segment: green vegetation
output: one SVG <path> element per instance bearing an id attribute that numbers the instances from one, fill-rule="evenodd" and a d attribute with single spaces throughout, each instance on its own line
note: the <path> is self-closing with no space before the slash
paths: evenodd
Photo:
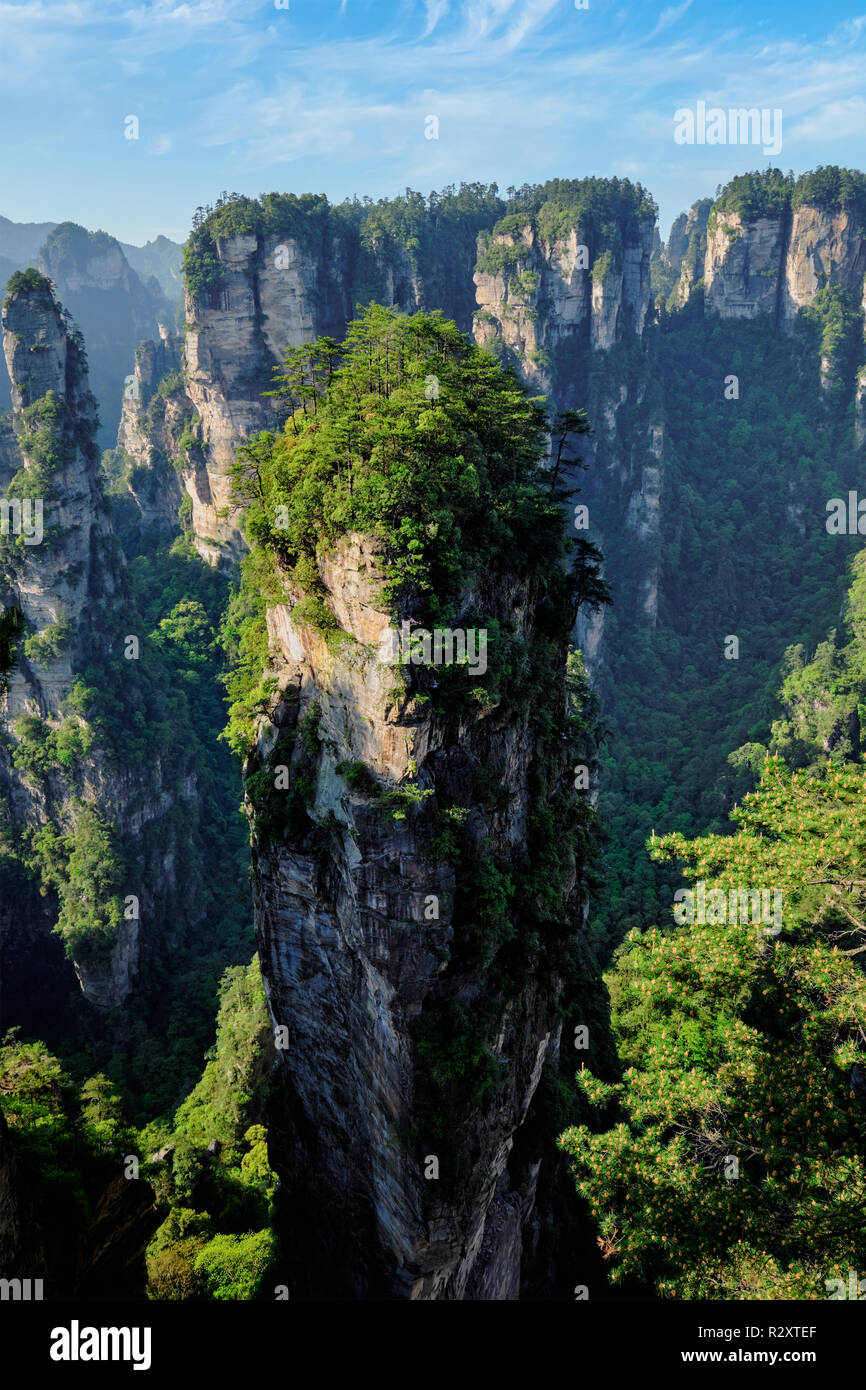
<path id="1" fill-rule="evenodd" d="M 290 352 L 275 381 L 290 414 L 281 435 L 263 434 L 241 447 L 233 477 L 253 555 L 244 564 L 245 615 L 236 635 L 236 659 L 228 682 L 232 701 L 229 736 L 236 749 L 251 743 L 251 719 L 263 710 L 269 692 L 263 604 L 267 597 L 282 603 L 290 587 L 304 591 L 298 616 L 326 634 L 339 635 L 318 575 L 318 557 L 348 532 L 360 531 L 379 543 L 383 579 L 382 598 L 396 618 L 407 614 L 429 626 L 483 627 L 489 633 L 488 673 L 481 684 L 463 665 L 431 672 L 412 671 L 419 693 L 456 712 L 470 704 L 509 697 L 530 702 L 545 677 L 508 621 L 484 611 L 458 613 L 462 595 L 475 575 L 483 592 L 484 578 L 496 556 L 508 553 L 511 570 L 529 584 L 538 583 L 566 552 L 556 480 L 544 482 L 536 471 L 542 453 L 544 415 L 511 375 L 472 345 L 438 314 L 402 316 L 373 305 L 350 327 L 336 367 L 337 346 L 329 340 Z"/>
<path id="2" fill-rule="evenodd" d="M 91 232 L 80 225 L 68 221 L 57 225 L 49 234 L 42 249 L 42 253 L 50 267 L 64 275 L 75 269 L 83 269 L 89 259 L 95 256 L 104 256 L 115 250 L 120 251 L 119 243 L 110 235 L 102 231 Z"/>
<path id="3" fill-rule="evenodd" d="M 44 1242 L 54 1287 L 72 1290 L 82 1275 L 80 1260 L 101 1195 L 127 1173 L 129 1156 L 139 1157 L 142 1214 L 155 1198 L 161 1220 L 147 1249 L 147 1296 L 154 1299 L 274 1297 L 264 1281 L 273 1269 L 279 1249 L 271 1228 L 271 1206 L 278 1182 L 268 1163 L 267 1132 L 261 1120 L 274 1046 L 256 957 L 250 965 L 225 971 L 215 1039 L 199 1082 L 171 1120 L 154 1121 L 138 1134 L 124 1117 L 122 1101 L 109 1077 L 98 1072 L 78 1084 L 42 1042 L 20 1043 L 13 1030 L 0 1045 L 0 1103 L 17 1161 L 16 1193 L 39 1218 L 35 1241 Z M 123 1271 L 126 1296 L 140 1296 L 136 1269 Z M 104 1297 L 118 1293 L 116 1270 L 112 1287 L 100 1290 Z"/>
<path id="4" fill-rule="evenodd" d="M 491 275 L 507 275 L 514 272 L 528 250 L 520 237 L 527 225 L 548 242 L 560 242 L 574 230 L 580 242 L 588 247 L 594 282 L 602 280 L 612 266 L 621 267 L 626 237 L 633 234 L 635 223 L 653 223 L 657 214 L 657 207 L 647 191 L 626 179 L 603 179 L 593 177 L 579 180 L 551 180 L 541 185 L 529 185 L 509 190 L 508 213 L 492 227 L 490 233 L 482 236 L 479 249 L 478 270 Z M 510 239 L 496 242 L 501 237 Z"/>
<path id="5" fill-rule="evenodd" d="M 277 1244 L 270 1226 L 277 1180 L 268 1163 L 266 1130 L 261 1120 L 274 1048 L 256 956 L 249 966 L 228 969 L 223 979 L 215 1045 L 209 1050 L 201 1080 L 179 1108 L 170 1126 L 163 1122 L 153 1124 L 140 1136 L 143 1150 L 171 1151 L 166 1159 L 150 1165 L 148 1173 L 166 1214 L 147 1251 L 148 1296 L 155 1299 L 205 1297 L 221 1300 L 274 1296 L 262 1285 L 277 1256 Z"/>
<path id="6" fill-rule="evenodd" d="M 817 325 L 821 331 L 820 352 L 827 365 L 824 380 L 825 387 L 832 386 L 840 396 L 852 379 L 862 350 L 861 310 L 858 295 L 834 285 L 817 290 L 812 304 L 802 311 L 805 319 Z"/>
<path id="7" fill-rule="evenodd" d="M 802 643 L 791 648 L 785 653 L 785 678 L 779 695 L 784 714 L 772 724 L 770 750 L 781 755 L 788 765 L 817 773 L 828 766 L 858 759 L 863 752 L 866 721 L 866 552 L 861 551 L 853 558 L 851 583 L 845 610 L 845 631 L 833 629 L 826 640 L 818 645 L 809 661 Z"/>
<path id="8" fill-rule="evenodd" d="M 20 271 L 15 271 L 9 278 L 4 289 L 7 295 L 30 294 L 36 294 L 53 298 L 53 293 L 50 280 L 33 267 Z"/>
<path id="9" fill-rule="evenodd" d="M 328 202 L 321 195 L 264 194 L 257 200 L 234 193 L 222 193 L 213 206 L 197 209 L 191 234 L 183 249 L 184 278 L 187 289 L 194 298 L 204 297 L 210 303 L 223 285 L 223 269 L 218 253 L 218 241 L 238 236 L 266 237 L 273 236 L 308 241 L 327 218 Z"/>
<path id="10" fill-rule="evenodd" d="M 445 953 L 441 995 L 427 1002 L 413 1029 L 419 1060 L 416 1126 L 448 1159 L 442 1182 L 454 1184 L 467 1161 L 451 1120 L 469 1107 L 492 1105 L 505 1076 L 491 1049 L 507 1001 L 523 989 L 530 970 L 566 1000 L 562 977 L 573 982 L 574 877 L 584 886 L 591 880 L 598 836 L 594 811 L 573 788 L 573 767 L 593 741 L 596 714 L 581 659 L 568 648 L 576 608 L 604 604 L 608 598 L 594 545 L 566 540 L 559 472 L 568 460 L 568 441 L 589 428 L 582 412 L 568 412 L 552 424 L 557 467 L 547 466 L 546 417 L 510 372 L 472 345 L 439 314 L 400 315 L 372 304 L 351 324 L 342 346 L 329 339 L 289 352 L 275 382 L 288 418 L 281 434 L 262 434 L 240 449 L 233 480 L 251 550 L 232 617 L 236 658 L 228 686 L 233 697 L 229 737 L 239 752 L 248 755 L 245 785 L 260 846 L 285 839 L 308 852 L 325 852 L 339 825 L 317 824 L 312 813 L 322 743 L 315 704 L 264 760 L 253 751 L 255 728 L 270 695 L 264 603 L 300 596 L 293 615 L 327 633 L 335 623 L 320 576 L 322 558 L 348 533 L 360 533 L 377 543 L 382 601 L 397 623 L 407 616 L 426 626 L 470 626 L 486 629 L 489 669 L 473 677 L 466 667 L 401 667 L 396 699 L 413 698 L 456 731 L 459 721 L 493 713 L 526 729 L 536 753 L 529 775 L 529 814 L 525 844 L 506 846 L 466 816 L 468 810 L 422 772 L 393 788 L 357 760 L 336 765 L 351 792 L 396 821 L 407 820 L 435 857 L 450 864 L 455 876 L 453 945 Z M 485 971 L 486 988 L 469 1012 L 457 998 L 460 982 Z M 492 814 L 509 796 L 481 778 L 477 790 Z M 504 594 L 518 584 L 526 616 L 519 629 Z M 476 592 L 476 607 L 466 613 L 466 591 Z"/>
<path id="11" fill-rule="evenodd" d="M 658 536 L 641 540 L 631 528 L 622 529 L 616 496 L 593 485 L 618 456 L 602 437 L 597 444 L 597 469 L 586 488 L 594 524 L 603 540 L 609 575 L 615 579 L 617 601 L 605 621 L 606 660 L 597 685 L 610 735 L 602 755 L 600 811 L 608 831 L 605 890 L 590 927 L 603 959 L 632 928 L 649 928 L 664 918 L 676 880 L 671 865 L 646 859 L 642 847 L 651 832 L 722 833 L 733 803 L 754 784 L 749 767 L 728 763 L 728 753 L 750 742 L 767 746 L 778 709 L 779 662 L 791 644 L 814 650 L 845 597 L 845 563 L 858 539 L 826 536 L 826 501 L 858 486 L 861 472 L 850 422 L 836 396 L 819 385 L 820 325 L 805 319 L 791 336 L 777 337 L 768 321 L 725 323 L 688 308 L 670 317 L 668 328 L 649 343 L 649 360 L 642 363 L 646 393 L 644 407 L 623 406 L 618 428 L 639 439 L 660 410 L 659 382 L 665 394 L 664 500 Z M 654 630 L 643 615 L 641 583 L 654 564 L 659 565 L 659 613 Z M 740 638 L 740 660 L 724 659 L 724 638 L 732 632 Z M 727 374 L 737 373 L 741 398 L 734 403 L 723 398 Z"/>
<path id="12" fill-rule="evenodd" d="M 24 643 L 24 653 L 28 660 L 45 664 L 57 658 L 66 648 L 73 634 L 73 628 L 69 618 L 64 615 L 55 623 L 47 625 L 40 633 L 28 636 Z"/>
<path id="13" fill-rule="evenodd" d="M 708 226 L 710 231 L 714 231 L 716 216 L 719 212 L 729 212 L 737 214 L 743 222 L 752 222 L 762 218 L 785 216 L 789 212 L 795 181 L 792 173 L 784 174 L 778 168 L 769 168 L 764 170 L 747 173 L 734 178 L 718 192 L 711 212 Z"/>
<path id="14" fill-rule="evenodd" d="M 206 307 L 216 304 L 225 280 L 218 242 L 237 234 L 257 238 L 260 249 L 265 239 L 298 241 L 309 253 L 324 254 L 329 235 L 346 245 L 352 270 L 351 302 L 360 306 L 383 301 L 394 286 L 401 304 L 437 309 L 468 332 L 475 307 L 471 278 L 476 265 L 491 275 L 516 271 L 522 247 L 491 242 L 491 233 L 512 236 L 531 222 L 546 239 L 559 239 L 578 227 L 593 252 L 608 244 L 615 256 L 621 256 L 623 233 L 630 218 L 653 219 L 656 206 L 644 189 L 625 180 L 591 178 L 580 180 L 551 180 L 544 184 L 510 188 L 502 199 L 496 184 L 464 183 L 424 195 L 411 189 L 393 199 L 355 199 L 331 206 L 323 196 L 263 194 L 258 200 L 224 192 L 213 206 L 198 209 L 189 241 L 184 249 L 184 273 L 187 290 Z"/>
<path id="15" fill-rule="evenodd" d="M 518 999 L 537 988 L 555 1019 L 590 1019 L 596 1039 L 575 1093 L 549 1065 L 531 1118 L 539 1133 L 559 1133 L 616 1281 L 678 1298 L 822 1298 L 825 1280 L 866 1259 L 866 1174 L 861 1101 L 866 1003 L 860 951 L 866 932 L 863 718 L 866 711 L 866 553 L 857 559 L 844 622 L 825 638 L 826 616 L 839 611 L 846 540 L 825 536 L 825 500 L 857 485 L 862 463 L 844 407 L 862 355 L 856 300 L 827 285 L 788 337 L 771 339 L 768 324 L 701 319 L 699 292 L 682 313 L 590 362 L 581 345 L 538 356 L 562 401 L 630 382 L 614 440 L 599 432 L 591 514 L 619 587 L 597 680 L 611 729 L 602 769 L 602 808 L 610 824 L 606 885 L 586 942 L 575 942 L 586 889 L 598 885 L 599 818 L 572 778 L 577 764 L 596 764 L 598 706 L 570 637 L 577 610 L 607 604 L 599 550 L 564 533 L 566 444 L 589 427 L 580 411 L 551 422 L 509 369 L 460 334 L 471 307 L 454 264 L 504 274 L 513 296 L 534 297 L 539 277 L 524 264 L 523 228 L 552 243 L 574 233 L 589 246 L 595 283 L 614 270 L 655 207 L 639 184 L 586 178 L 499 191 L 482 185 L 332 207 L 321 197 L 226 195 L 199 215 L 184 258 L 188 288 L 207 306 L 224 287 L 218 244 L 231 235 L 297 240 L 315 257 L 339 231 L 359 312 L 341 344 L 329 337 L 289 351 L 273 377 L 281 427 L 244 442 L 233 477 L 250 548 L 237 585 L 204 566 L 184 538 L 169 546 L 128 533 L 130 581 L 81 641 L 85 655 L 60 719 L 19 716 L 8 741 L 9 762 L 45 808 L 47 823 L 21 833 L 5 792 L 0 803 L 0 892 L 40 894 L 70 955 L 90 970 L 107 964 L 132 892 L 158 921 L 163 864 L 174 859 L 170 931 L 142 933 L 141 986 L 127 1005 L 121 1053 L 114 1021 L 78 1014 L 59 1061 L 42 1044 L 7 1041 L 0 1053 L 0 1102 L 48 1212 L 65 1204 L 62 1234 L 74 1249 L 121 1152 L 139 1152 L 161 1219 L 146 1253 L 149 1298 L 270 1299 L 283 1254 L 274 1233 L 277 1191 L 265 1125 L 273 1045 L 257 961 L 250 966 L 246 843 L 235 754 L 244 760 L 246 800 L 256 847 L 299 850 L 325 875 L 346 827 L 333 815 L 316 819 L 318 780 L 336 756 L 319 704 L 286 689 L 266 757 L 256 743 L 279 688 L 268 642 L 267 607 L 282 603 L 349 663 L 368 659 L 340 628 L 324 579 L 326 558 L 354 531 L 373 541 L 382 575 L 380 601 L 397 624 L 484 629 L 488 669 L 400 667 L 390 697 L 406 724 L 428 715 L 470 752 L 454 777 L 432 756 L 397 786 L 354 758 L 336 764 L 353 809 L 440 866 L 451 932 L 430 947 L 443 969 L 411 1026 L 417 1063 L 412 1124 L 393 1138 L 442 1155 L 442 1192 L 457 1189 L 474 1164 L 460 1116 L 492 1117 L 510 1075 L 499 1039 Z M 713 211 L 787 218 L 802 202 L 863 213 L 863 178 L 822 168 L 797 180 L 774 169 L 731 181 Z M 667 924 L 684 865 L 687 879 L 724 893 L 765 887 L 785 904 L 779 934 L 727 923 Z M 34 468 L 13 480 L 13 495 L 46 496 L 74 447 L 92 447 L 58 396 L 29 405 L 22 422 Z M 190 798 L 122 833 L 86 794 L 93 753 L 110 775 L 184 787 Z M 623 527 L 615 476 L 655 463 L 642 442 L 660 421 L 665 425 L 664 501 L 658 536 Z M 44 664 L 63 654 L 73 633 L 65 620 L 28 635 L 16 608 L 0 616 L 0 683 L 19 657 Z M 175 416 L 184 380 L 166 375 L 146 408 L 149 425 Z M 620 1066 L 609 1052 L 591 949 L 605 960 Z M 201 422 L 190 414 L 180 422 L 176 464 L 193 465 L 201 455 Z M 518 845 L 502 834 L 516 770 L 528 814 Z M 447 313 L 396 313 L 375 303 L 387 279 L 400 303 L 441 304 Z M 133 475 L 118 451 L 106 463 L 118 493 Z M 660 610 L 648 623 L 646 577 L 658 569 Z M 725 662 L 722 643 L 733 627 L 744 660 Z M 742 384 L 735 410 L 721 388 L 732 371 Z M 39 292 L 49 283 L 27 271 L 17 288 Z M 141 639 L 138 660 L 123 654 L 129 633 Z M 691 240 L 684 265 L 696 270 L 699 238 Z M 780 709 L 774 693 L 787 646 Z M 74 253 L 76 228 L 57 243 Z"/>
<path id="16" fill-rule="evenodd" d="M 12 760 L 15 767 L 41 782 L 54 770 L 74 768 L 89 751 L 93 742 L 92 731 L 83 719 L 75 715 L 66 716 L 57 728 L 52 728 L 37 715 L 25 715 L 17 719 L 13 727 L 17 742 L 12 751 Z"/>
<path id="17" fill-rule="evenodd" d="M 859 235 L 866 233 L 866 175 L 858 171 L 832 166 L 821 166 L 798 177 L 792 193 L 792 208 L 796 209 L 800 204 L 808 204 L 826 211 L 852 210 L 854 214 Z"/>
<path id="18" fill-rule="evenodd" d="M 628 179 L 591 177 L 577 180 L 552 179 L 540 185 L 525 185 L 510 193 L 508 226 L 525 219 L 527 214 L 535 220 L 539 232 L 548 240 L 557 240 L 572 230 L 581 230 L 600 242 L 604 240 L 606 234 L 623 228 L 630 219 L 653 222 L 657 215 L 657 207 L 649 193 L 639 184 L 634 184 Z"/>
<path id="19" fill-rule="evenodd" d="M 71 1291 L 82 1277 L 92 1220 L 101 1194 L 122 1169 L 123 1156 L 130 1152 L 133 1135 L 123 1120 L 115 1090 L 104 1075 L 95 1074 L 77 1086 L 66 1069 L 42 1042 L 21 1042 L 13 1028 L 0 1043 L 0 1105 L 16 1163 L 14 1193 L 22 1203 L 22 1218 L 30 1223 L 30 1249 L 35 1260 L 43 1248 L 50 1277 L 49 1287 Z M 114 1269 L 111 1289 L 90 1290 L 105 1296 L 135 1297 L 135 1271 Z"/>
<path id="20" fill-rule="evenodd" d="M 470 288 L 478 235 L 500 217 L 505 207 L 495 184 L 463 183 L 457 189 L 452 185 L 425 196 L 408 188 L 404 195 L 388 200 L 342 203 L 334 211 L 337 218 L 350 226 L 360 242 L 351 302 L 361 305 L 386 299 L 386 268 L 395 270 L 398 283 L 411 280 L 404 293 L 420 306 L 440 309 L 445 317 L 455 319 L 464 330 L 469 328 L 474 301 Z"/>
<path id="21" fill-rule="evenodd" d="M 117 851 L 115 833 L 91 804 L 74 807 L 75 826 L 67 835 L 61 835 L 49 824 L 31 838 L 36 861 L 42 870 L 42 883 L 57 891 L 59 910 L 55 931 L 62 937 L 69 956 L 89 966 L 108 965 L 118 931 L 124 919 L 124 894 L 127 869 Z"/>
<path id="22" fill-rule="evenodd" d="M 257 719 L 265 714 L 276 687 L 276 678 L 269 674 L 269 646 L 266 619 L 268 597 L 273 595 L 279 602 L 282 596 L 267 555 L 254 550 L 242 562 L 240 587 L 230 598 L 221 629 L 221 639 L 226 655 L 227 669 L 224 679 L 230 703 L 228 722 L 222 736 L 236 755 L 245 756 L 249 749 Z"/>
<path id="23" fill-rule="evenodd" d="M 866 176 L 858 171 L 832 166 L 821 166 L 796 178 L 792 172 L 785 174 L 776 167 L 737 176 L 717 192 L 710 219 L 710 231 L 715 227 L 715 215 L 720 212 L 735 212 L 746 224 L 762 218 L 784 217 L 801 205 L 807 204 L 829 213 L 851 209 L 861 236 L 866 230 Z"/>
<path id="24" fill-rule="evenodd" d="M 188 291 L 207 306 L 216 303 L 225 279 L 218 249 L 219 241 L 238 235 L 298 242 L 308 252 L 326 254 L 326 247 L 342 241 L 349 253 L 346 264 L 352 266 L 351 303 L 363 305 L 386 297 L 389 271 L 405 296 L 417 303 L 438 307 L 468 328 L 472 311 L 471 279 L 478 232 L 493 225 L 506 209 L 496 187 L 473 183 L 447 187 L 426 197 L 411 189 L 391 200 L 352 199 L 333 206 L 321 195 L 262 194 L 258 200 L 224 192 L 213 206 L 196 210 L 192 234 L 184 249 L 184 276 Z M 462 274 L 455 277 L 455 265 L 462 266 Z"/>
<path id="25" fill-rule="evenodd" d="M 95 1067 L 107 1070 L 121 1090 L 128 1113 L 139 1123 L 173 1106 L 194 1083 L 212 1033 L 218 981 L 227 964 L 249 957 L 251 933 L 246 871 L 248 857 L 238 775 L 229 752 L 217 740 L 225 719 L 220 677 L 224 656 L 218 637 L 229 589 L 228 580 L 210 569 L 184 540 L 160 548 L 130 532 L 136 551 L 130 556 L 129 580 L 95 622 L 79 630 L 77 672 L 58 723 L 27 714 L 16 721 L 9 750 L 12 766 L 44 796 L 47 822 L 37 833 L 14 828 L 4 813 L 3 877 L 25 894 L 37 893 L 70 955 L 90 969 L 107 966 L 131 894 L 147 919 L 139 983 L 126 1012 L 132 1041 L 126 1053 L 117 1055 L 113 1021 L 93 1018 L 91 1006 L 79 1004 L 81 1036 L 63 1052 L 76 1077 Z M 146 787 L 186 788 L 190 800 L 145 816 L 139 828 L 119 826 L 97 809 L 87 774 L 95 756 L 109 779 L 140 776 Z M 64 402 L 46 397 L 29 408 L 42 469 L 51 465 L 53 453 L 69 446 Z M 59 654 L 70 633 L 64 620 L 28 638 L 11 616 L 4 623 L 4 675 L 19 643 L 29 658 L 43 661 Z M 161 940 L 153 924 L 162 917 L 184 928 L 172 941 Z M 129 634 L 139 640 L 138 659 L 127 659 Z M 166 865 L 177 864 L 175 886 L 165 882 Z M 171 909 L 160 896 L 171 892 Z"/>
<path id="26" fill-rule="evenodd" d="M 18 646 L 24 629 L 23 619 L 20 609 L 11 605 L 0 610 L 0 697 L 8 691 L 8 680 L 15 663 Z"/>
<path id="27" fill-rule="evenodd" d="M 866 936 L 863 866 L 866 859 L 866 775 L 860 747 L 860 716 L 866 691 L 866 551 L 856 557 L 847 611 L 851 640 L 844 645 L 833 632 L 807 663 L 802 646 L 791 649 L 781 695 L 785 715 L 772 725 L 773 752 L 751 743 L 731 760 L 760 771 L 760 785 L 730 812 L 737 832 L 689 839 L 678 831 L 649 840 L 653 860 L 676 862 L 707 895 L 704 918 L 628 934 L 607 980 L 624 1077 L 611 1084 L 583 1070 L 577 1080 L 601 1117 L 567 1131 L 561 1139 L 581 1193 L 597 1220 L 613 1280 L 637 1278 L 664 1296 L 683 1298 L 824 1298 L 827 1282 L 866 1260 L 866 1143 L 858 1082 L 866 1062 L 866 984 L 861 963 Z M 767 893 L 760 921 L 754 904 L 745 912 L 739 894 Z M 737 893 L 737 912 L 729 912 L 732 889 Z"/>
<path id="28" fill-rule="evenodd" d="M 625 1073 L 622 1083 L 603 1084 L 584 1071 L 578 1078 L 592 1104 L 608 1108 L 607 1127 L 600 1134 L 583 1125 L 564 1134 L 561 1146 L 573 1157 L 578 1189 L 596 1217 L 614 1279 L 636 1276 L 663 1295 L 681 1298 L 824 1298 L 827 1280 L 862 1266 L 866 1250 L 866 1142 L 850 1079 L 851 1069 L 865 1062 L 866 979 L 851 951 L 862 945 L 866 931 L 863 891 L 856 885 L 866 853 L 863 766 L 852 766 L 820 778 L 789 771 L 777 757 L 766 762 L 759 791 L 747 796 L 737 814 L 739 833 L 692 841 L 675 834 L 654 842 L 654 856 L 685 861 L 690 879 L 724 891 L 768 885 L 783 895 L 783 933 L 738 923 L 691 925 L 630 934 L 608 979 L 616 1034 Z"/>
<path id="29" fill-rule="evenodd" d="M 306 400 L 295 406 L 282 436 L 263 435 L 243 449 L 234 475 L 237 494 L 246 507 L 245 528 L 251 543 L 269 548 L 287 573 L 302 561 L 315 562 L 317 552 L 353 529 L 375 537 L 382 544 L 387 599 L 395 608 L 411 599 L 421 616 L 437 620 L 453 613 L 467 576 L 481 572 L 494 550 L 513 544 L 517 571 L 532 574 L 542 565 L 543 540 L 551 535 L 559 512 L 547 491 L 527 485 L 529 471 L 541 452 L 543 413 L 498 367 L 438 315 L 401 316 L 372 305 L 348 330 L 341 364 L 308 410 Z M 436 375 L 438 395 L 429 395 L 430 375 Z"/>

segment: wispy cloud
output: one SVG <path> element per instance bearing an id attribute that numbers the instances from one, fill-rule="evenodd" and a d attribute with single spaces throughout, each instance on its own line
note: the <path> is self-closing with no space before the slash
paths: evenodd
<path id="1" fill-rule="evenodd" d="M 92 221 L 115 227 L 111 214 L 176 223 L 221 186 L 256 192 L 269 187 L 380 194 L 464 179 L 509 182 L 594 173 L 631 175 L 647 185 L 671 215 L 754 161 L 750 150 L 677 148 L 672 141 L 673 111 L 702 97 L 718 106 L 782 107 L 784 114 L 784 165 L 803 168 L 819 162 L 861 163 L 866 121 L 866 14 L 823 24 L 820 12 L 803 0 L 786 0 L 784 18 L 745 24 L 745 6 L 728 11 L 683 0 L 623 0 L 577 12 L 570 0 L 332 0 L 292 0 L 289 11 L 260 0 L 0 0 L 3 81 L 0 96 L 11 129 L 25 101 L 29 119 L 0 154 L 4 213 L 18 197 L 29 221 L 45 188 L 61 188 L 82 221 L 81 200 L 93 201 Z M 129 110 L 142 116 L 142 161 L 122 138 L 122 119 Z M 425 139 L 424 120 L 431 112 L 439 117 L 439 140 Z"/>
<path id="2" fill-rule="evenodd" d="M 426 25 L 421 38 L 427 38 L 433 31 L 448 12 L 450 7 L 449 0 L 424 0 L 426 15 Z"/>
<path id="3" fill-rule="evenodd" d="M 691 7 L 693 0 L 684 0 L 681 4 L 667 7 L 662 12 L 650 36 L 655 37 L 675 24 L 682 18 Z"/>
<path id="4" fill-rule="evenodd" d="M 559 0 L 527 0 L 522 9 L 521 13 L 515 17 L 505 36 L 505 46 L 508 50 L 512 50 L 520 46 L 529 33 L 542 24 L 555 8 L 561 8 Z"/>
<path id="5" fill-rule="evenodd" d="M 829 39 L 830 43 L 854 43 L 866 32 L 866 15 L 853 17 L 844 21 L 834 30 Z"/>

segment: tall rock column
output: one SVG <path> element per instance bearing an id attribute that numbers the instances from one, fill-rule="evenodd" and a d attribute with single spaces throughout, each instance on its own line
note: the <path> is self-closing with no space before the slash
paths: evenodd
<path id="1" fill-rule="evenodd" d="M 252 556 L 244 569 L 250 611 L 263 608 L 261 683 L 250 707 L 253 741 L 246 768 L 259 954 L 277 1041 L 277 1103 L 270 1125 L 270 1155 L 286 1193 L 285 1231 L 299 1294 L 308 1298 L 517 1299 L 538 1238 L 536 1188 L 548 1141 L 537 1119 L 542 1072 L 556 1066 L 564 1017 L 573 1006 L 574 966 L 594 844 L 593 813 L 575 778 L 593 720 L 580 662 L 568 640 L 581 583 L 568 567 L 563 521 L 544 455 L 543 417 L 499 368 L 438 317 L 407 319 L 373 308 L 318 406 L 264 452 L 250 478 Z M 299 475 L 284 527 L 268 528 L 269 498 L 288 496 L 281 470 L 300 466 L 309 479 L 335 474 L 320 497 L 324 515 L 292 529 L 293 508 L 309 495 Z M 311 543 L 326 522 L 335 493 L 341 519 L 355 501 L 372 524 Z M 335 460 L 330 440 L 351 440 L 351 455 Z M 439 395 L 424 394 L 434 376 Z"/>
<path id="2" fill-rule="evenodd" d="M 12 383 L 14 438 L 4 439 L 0 595 L 3 609 L 0 648 L 0 824 L 4 846 L 0 919 L 3 979 L 29 1023 L 48 1015 L 48 1034 L 76 976 L 87 999 L 103 1009 L 121 1006 L 136 985 L 144 926 L 163 931 L 169 916 L 191 907 L 175 876 L 182 859 L 175 807 L 196 796 L 192 751 L 181 751 L 182 730 L 169 760 L 155 735 L 146 760 L 130 740 L 147 722 L 148 658 L 130 601 L 125 565 L 104 496 L 95 436 L 96 414 L 81 336 L 53 297 L 50 283 L 35 270 L 13 276 L 2 314 L 4 349 Z M 64 959 L 56 927 L 76 974 Z M 97 689 L 93 661 L 100 663 Z"/>

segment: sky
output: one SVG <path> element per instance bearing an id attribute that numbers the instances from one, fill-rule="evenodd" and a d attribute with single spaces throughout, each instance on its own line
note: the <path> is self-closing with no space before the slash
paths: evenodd
<path id="1" fill-rule="evenodd" d="M 866 1 L 815 0 L 624 0 L 153 0 L 0 0 L 0 213 L 16 221 L 73 220 L 138 245 L 160 233 L 184 241 L 195 206 L 212 202 L 222 189 L 255 195 L 269 190 L 326 193 L 330 199 L 393 196 L 408 187 L 427 192 L 464 181 L 496 182 L 500 189 L 553 177 L 624 176 L 644 184 L 659 204 L 662 236 L 675 216 L 738 172 L 774 164 L 798 173 L 825 163 L 866 166 Z M 768 157 L 760 145 L 677 143 L 675 114 L 703 103 L 723 109 L 746 107 L 781 113 L 782 149 Z"/>

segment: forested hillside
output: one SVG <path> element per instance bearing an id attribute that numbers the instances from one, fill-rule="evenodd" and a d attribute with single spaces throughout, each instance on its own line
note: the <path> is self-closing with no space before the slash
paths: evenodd
<path id="1" fill-rule="evenodd" d="M 578 1078 L 601 1119 L 602 1129 L 570 1128 L 559 1142 L 572 1159 L 577 1185 L 599 1222 L 600 1241 L 615 1280 L 636 1276 L 664 1295 L 686 1298 L 825 1298 L 828 1282 L 861 1267 L 866 1251 L 866 983 L 861 962 L 866 948 L 864 880 L 866 783 L 860 752 L 860 715 L 866 694 L 864 587 L 866 552 L 858 552 L 846 616 L 848 643 L 831 635 L 808 664 L 796 649 L 782 693 L 786 715 L 774 722 L 771 746 L 750 745 L 749 760 L 761 780 L 731 813 L 735 831 L 690 840 L 679 832 L 651 838 L 646 848 L 652 859 L 675 863 L 695 887 L 679 891 L 673 918 L 645 932 L 631 930 L 607 979 L 623 1080 L 607 1084 L 586 1070 Z"/>

